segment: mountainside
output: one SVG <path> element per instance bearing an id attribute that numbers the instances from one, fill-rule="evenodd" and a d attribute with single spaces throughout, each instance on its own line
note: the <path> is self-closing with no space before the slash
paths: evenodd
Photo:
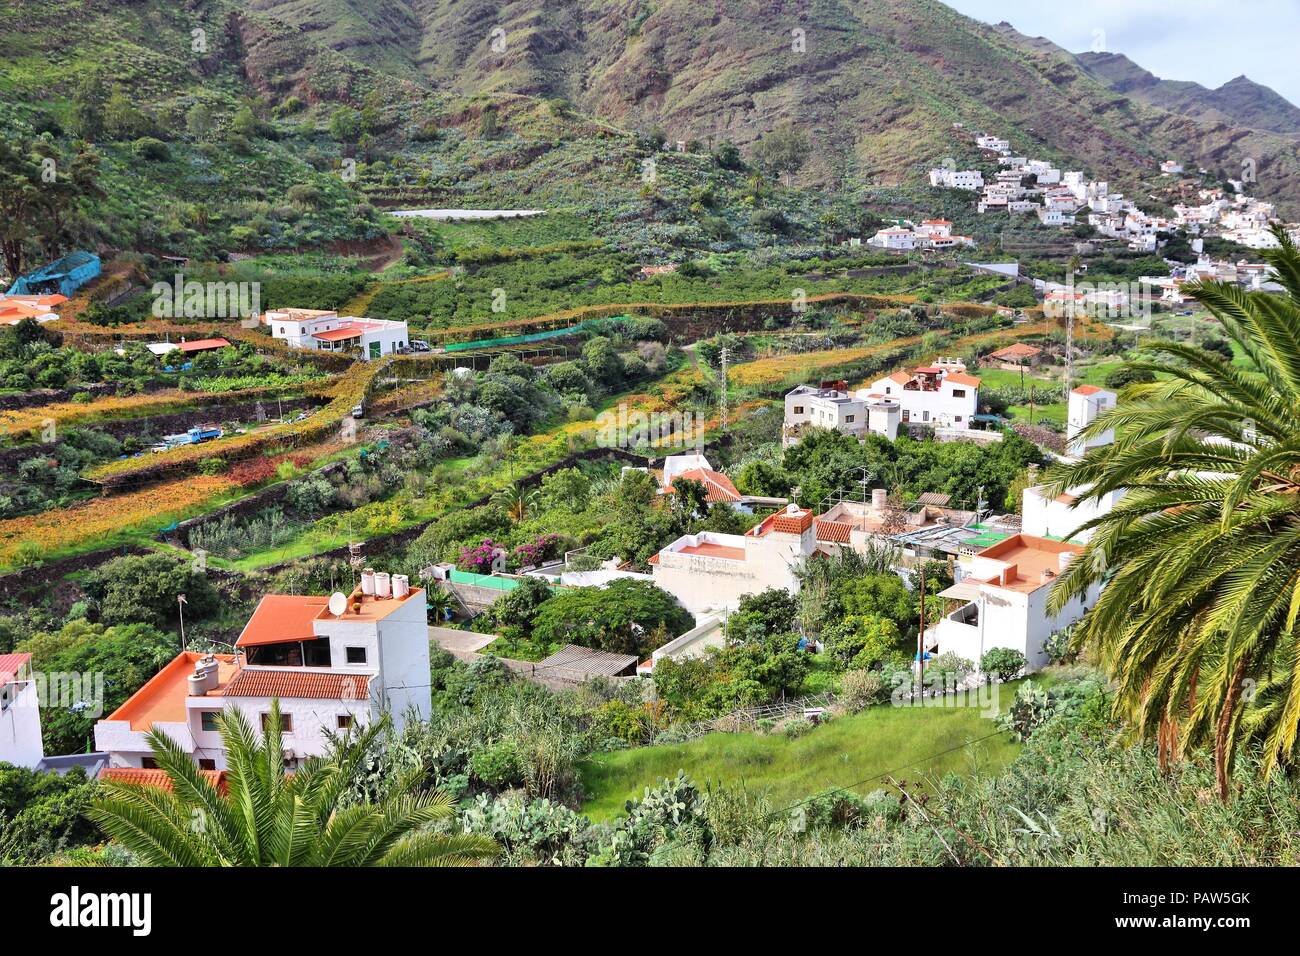
<path id="1" fill-rule="evenodd" d="M 1116 87 L 1109 73 L 1044 40 L 1024 37 L 1005 24 L 990 28 L 932 0 L 556 0 L 541 6 L 525 0 L 251 0 L 252 5 L 341 52 L 380 50 L 441 89 L 471 96 L 506 92 L 567 99 L 583 110 L 632 129 L 662 128 L 670 138 L 751 142 L 785 120 L 808 131 L 816 148 L 801 181 L 812 184 L 917 182 L 926 167 L 953 153 L 953 122 L 1011 136 L 1017 148 L 1083 167 L 1133 190 L 1155 173 L 1158 162 L 1171 156 L 1225 178 L 1238 176 L 1245 157 L 1255 160 L 1260 194 L 1277 199 L 1293 213 L 1300 211 L 1300 151 L 1287 136 L 1300 112 L 1263 87 L 1233 83 L 1214 93 L 1215 107 L 1194 107 L 1195 96 L 1148 98 Z"/>
<path id="2" fill-rule="evenodd" d="M 1084 52 L 1076 56 L 1086 71 L 1118 92 L 1145 103 L 1200 120 L 1220 122 L 1292 136 L 1300 136 L 1300 109 L 1269 88 L 1240 75 L 1216 89 L 1210 89 L 1198 83 L 1160 79 L 1121 54 Z"/>
<path id="3" fill-rule="evenodd" d="M 931 0 L 526 0 L 47 0 L 0 5 L 0 134 L 21 145 L 43 137 L 69 162 L 80 141 L 94 144 L 103 196 L 85 201 L 81 225 L 29 252 L 48 255 L 69 244 L 208 257 L 384 240 L 376 208 L 396 205 L 535 206 L 577 213 L 600 235 L 647 258 L 832 241 L 870 229 L 875 216 L 944 215 L 978 236 L 1003 226 L 974 212 L 966 197 L 940 194 L 926 185 L 926 170 L 949 156 L 961 164 L 975 159 L 970 129 L 1009 136 L 1017 150 L 1087 171 L 1138 197 L 1171 186 L 1158 176 L 1158 162 L 1173 157 L 1220 180 L 1239 176 L 1245 158 L 1255 161 L 1257 195 L 1277 200 L 1283 216 L 1300 219 L 1300 144 L 1279 133 L 1240 125 L 1255 116 L 1283 116 L 1239 82 L 1217 91 L 1224 109 L 1191 117 L 1114 88 L 1120 81 L 1045 40 L 978 23 Z M 789 188 L 751 181 L 745 169 L 712 161 L 706 149 L 728 139 L 746 150 L 783 122 L 803 130 L 813 151 Z M 658 181 L 648 186 L 641 177 L 660 135 L 699 144 L 688 153 L 658 154 Z"/>

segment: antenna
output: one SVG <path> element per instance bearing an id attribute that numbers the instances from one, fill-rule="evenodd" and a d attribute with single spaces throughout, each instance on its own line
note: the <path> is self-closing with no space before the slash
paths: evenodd
<path id="1" fill-rule="evenodd" d="M 331 614 L 337 617 L 341 617 L 345 613 L 347 606 L 347 597 L 342 591 L 337 591 L 330 595 L 328 603 L 328 608 Z"/>

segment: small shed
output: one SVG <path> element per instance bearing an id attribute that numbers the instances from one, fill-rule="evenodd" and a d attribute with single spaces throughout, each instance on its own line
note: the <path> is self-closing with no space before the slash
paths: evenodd
<path id="1" fill-rule="evenodd" d="M 554 671 L 555 675 L 578 680 L 583 680 L 596 677 L 611 677 L 635 676 L 638 660 L 637 656 L 615 654 L 575 645 L 568 645 L 536 664 L 536 671 L 548 670 Z"/>

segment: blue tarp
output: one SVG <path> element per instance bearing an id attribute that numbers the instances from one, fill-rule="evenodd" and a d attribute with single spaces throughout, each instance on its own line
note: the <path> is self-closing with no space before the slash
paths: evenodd
<path id="1" fill-rule="evenodd" d="M 37 295 L 60 294 L 70 297 L 80 288 L 100 274 L 102 265 L 98 256 L 85 251 L 77 251 L 52 263 L 20 276 L 8 290 L 9 295 Z"/>

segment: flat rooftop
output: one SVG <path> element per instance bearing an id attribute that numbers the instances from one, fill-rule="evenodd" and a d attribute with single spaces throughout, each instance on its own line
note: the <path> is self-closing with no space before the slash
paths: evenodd
<path id="1" fill-rule="evenodd" d="M 186 721 L 186 701 L 189 696 L 188 677 L 194 673 L 196 663 L 207 655 L 187 651 L 180 654 L 165 666 L 138 691 L 105 719 L 109 721 L 128 721 L 133 731 L 148 731 L 155 722 L 182 723 Z M 216 688 L 207 692 L 207 697 L 219 697 L 238 671 L 233 655 L 214 655 L 218 664 L 218 683 Z"/>
<path id="2" fill-rule="evenodd" d="M 977 553 L 976 557 L 995 560 L 1016 567 L 1016 578 L 1003 585 L 995 579 L 982 579 L 982 583 L 1028 593 L 1051 583 L 1042 581 L 1042 571 L 1049 570 L 1055 575 L 1060 573 L 1060 555 L 1064 553 L 1077 554 L 1084 550 L 1082 546 L 1068 542 L 1024 534 L 1015 534 Z"/>

